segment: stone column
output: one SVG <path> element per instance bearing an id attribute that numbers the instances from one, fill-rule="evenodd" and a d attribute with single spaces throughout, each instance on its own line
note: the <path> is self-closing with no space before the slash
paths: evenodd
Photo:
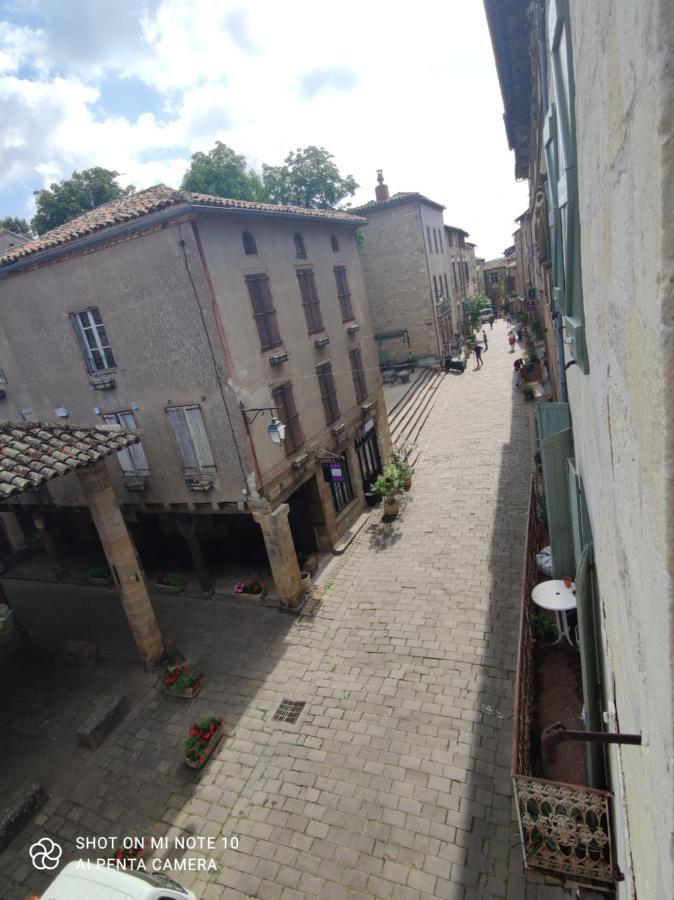
<path id="1" fill-rule="evenodd" d="M 158 663 L 164 653 L 164 646 L 135 547 L 115 498 L 104 461 L 100 461 L 77 472 L 89 505 L 90 511 L 121 598 L 136 644 L 145 663 L 150 666 Z"/>
<path id="2" fill-rule="evenodd" d="M 18 553 L 26 549 L 26 540 L 17 516 L 12 512 L 0 512 L 0 518 L 2 518 L 4 530 L 13 553 Z"/>
<path id="3" fill-rule="evenodd" d="M 298 605 L 302 597 L 299 565 L 288 519 L 289 507 L 287 503 L 283 503 L 271 512 L 257 510 L 253 511 L 253 518 L 261 527 L 274 582 L 283 605 L 291 609 Z"/>
<path id="4" fill-rule="evenodd" d="M 57 580 L 61 580 L 66 574 L 66 570 L 56 546 L 52 533 L 46 526 L 44 515 L 34 512 L 32 515 L 37 530 L 39 534 L 48 560 L 55 575 Z"/>
<path id="5" fill-rule="evenodd" d="M 210 596 L 214 593 L 213 581 L 203 556 L 200 543 L 196 534 L 196 522 L 194 516 L 188 516 L 178 515 L 176 519 L 176 524 L 181 534 L 187 543 L 202 591 L 206 596 Z"/>

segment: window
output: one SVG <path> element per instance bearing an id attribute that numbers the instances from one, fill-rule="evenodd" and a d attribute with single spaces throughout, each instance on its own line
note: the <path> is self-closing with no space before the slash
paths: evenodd
<path id="1" fill-rule="evenodd" d="M 433 289 L 434 297 L 437 301 L 438 297 L 438 290 L 437 279 L 436 275 L 432 275 L 433 281 Z"/>
<path id="2" fill-rule="evenodd" d="M 252 233 L 248 231 L 244 231 L 242 234 L 242 237 L 244 252 L 247 255 L 256 255 L 258 252 L 256 242 L 254 237 Z"/>
<path id="3" fill-rule="evenodd" d="M 326 422 L 328 425 L 335 421 L 339 416 L 339 409 L 336 388 L 332 371 L 332 366 L 330 361 L 319 366 L 316 370 L 319 383 L 320 391 L 326 418 Z"/>
<path id="4" fill-rule="evenodd" d="M 434 245 L 436 254 L 439 253 L 438 244 L 438 234 L 437 229 L 433 229 Z"/>
<path id="5" fill-rule="evenodd" d="M 490 272 L 492 273 L 488 273 L 489 281 L 490 285 L 495 285 L 499 283 L 499 276 L 497 272 Z"/>
<path id="6" fill-rule="evenodd" d="M 213 474 L 216 470 L 202 416 L 201 410 L 197 405 L 168 408 L 166 412 L 173 428 L 182 458 L 185 475 Z"/>
<path id="7" fill-rule="evenodd" d="M 337 236 L 333 235 L 331 237 L 331 245 L 332 249 L 334 252 L 338 252 L 340 248 L 339 243 Z"/>
<path id="8" fill-rule="evenodd" d="M 257 326 L 261 349 L 266 350 L 280 345 L 282 341 L 278 329 L 275 311 L 269 286 L 269 277 L 265 274 L 254 274 L 245 276 L 253 311 L 253 317 Z"/>
<path id="9" fill-rule="evenodd" d="M 440 250 L 441 254 L 442 253 L 444 252 L 442 234 L 442 229 L 438 229 L 438 238 Z"/>
<path id="10" fill-rule="evenodd" d="M 273 403 L 277 410 L 280 421 L 286 425 L 285 435 L 283 444 L 286 454 L 293 453 L 304 441 L 304 437 L 299 420 L 299 416 L 295 402 L 292 385 L 289 381 L 272 389 Z"/>
<path id="11" fill-rule="evenodd" d="M 358 403 L 362 403 L 367 397 L 367 389 L 361 351 L 359 347 L 349 353 L 350 362 L 356 399 Z"/>
<path id="12" fill-rule="evenodd" d="M 429 254 L 433 252 L 432 246 L 431 237 L 430 227 L 426 226 L 427 238 Z"/>
<path id="13" fill-rule="evenodd" d="M 94 372 L 114 368 L 116 365 L 98 307 L 92 307 L 80 312 L 70 315 L 83 351 L 88 370 Z"/>
<path id="14" fill-rule="evenodd" d="M 351 294 L 348 281 L 346 267 L 337 265 L 334 269 L 338 297 L 341 309 L 342 321 L 345 322 L 352 321 L 354 317 L 351 298 Z"/>
<path id="15" fill-rule="evenodd" d="M 459 233 L 458 238 L 458 244 L 460 248 L 465 249 L 465 237 L 463 234 Z"/>
<path id="16" fill-rule="evenodd" d="M 117 456 L 122 472 L 129 475 L 144 475 L 149 474 L 149 466 L 142 445 L 138 443 L 118 451 Z M 137 425 L 132 412 L 121 412 L 103 415 L 103 421 L 107 424 L 118 425 L 126 429 L 136 429 Z"/>
<path id="17" fill-rule="evenodd" d="M 443 274 L 445 290 L 445 296 L 447 300 L 450 297 L 448 285 L 447 274 Z"/>
<path id="18" fill-rule="evenodd" d="M 468 284 L 469 278 L 468 262 L 463 262 L 463 265 L 464 283 Z"/>
<path id="19" fill-rule="evenodd" d="M 455 288 L 455 290 L 458 290 L 458 283 L 457 278 L 456 263 L 454 262 L 453 261 L 452 266 L 453 280 Z"/>
<path id="20" fill-rule="evenodd" d="M 453 234 L 449 229 L 447 232 L 447 238 L 448 246 L 450 247 L 454 246 L 453 238 Z"/>
<path id="21" fill-rule="evenodd" d="M 313 270 L 309 268 L 297 269 L 297 274 L 305 317 L 309 335 L 324 329 L 321 313 L 319 298 L 318 298 Z"/>
<path id="22" fill-rule="evenodd" d="M 347 460 L 342 457 L 339 461 L 335 460 L 334 463 L 325 463 L 323 466 L 324 478 L 330 484 L 333 502 L 336 513 L 340 513 L 354 498 L 354 495 Z M 341 471 L 337 472 L 338 466 Z"/>
<path id="23" fill-rule="evenodd" d="M 302 235 L 297 232 L 294 236 L 295 249 L 296 253 L 296 257 L 302 259 L 306 259 L 307 255 L 305 243 Z"/>

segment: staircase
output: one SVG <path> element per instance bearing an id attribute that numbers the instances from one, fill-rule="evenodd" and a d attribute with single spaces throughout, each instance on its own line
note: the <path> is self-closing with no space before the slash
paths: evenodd
<path id="1" fill-rule="evenodd" d="M 433 369 L 422 369 L 404 394 L 400 397 L 389 411 L 389 426 L 393 443 L 406 442 L 416 444 L 435 401 L 435 395 L 444 377 L 444 373 Z M 413 466 L 419 455 L 419 451 L 415 450 L 410 457 L 410 462 Z"/>

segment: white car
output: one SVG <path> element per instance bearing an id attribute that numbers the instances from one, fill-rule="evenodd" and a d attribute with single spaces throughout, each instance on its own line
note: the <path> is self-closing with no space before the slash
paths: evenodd
<path id="1" fill-rule="evenodd" d="M 163 873 L 125 871 L 112 868 L 97 867 L 94 863 L 81 862 L 69 862 L 41 896 L 40 900 L 199 900 L 193 892 L 183 887 Z"/>

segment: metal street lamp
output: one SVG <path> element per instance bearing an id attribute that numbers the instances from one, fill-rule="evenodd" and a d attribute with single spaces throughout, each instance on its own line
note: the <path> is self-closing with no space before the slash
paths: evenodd
<path id="1" fill-rule="evenodd" d="M 278 420 L 275 416 L 272 416 L 271 420 L 267 428 L 267 433 L 274 444 L 279 445 L 283 442 L 285 434 L 286 425 Z"/>
<path id="2" fill-rule="evenodd" d="M 278 446 L 283 442 L 285 435 L 286 425 L 278 419 L 275 415 L 278 411 L 276 407 L 255 408 L 245 408 L 241 404 L 241 410 L 246 427 L 247 432 L 250 433 L 250 427 L 259 415 L 269 412 L 271 416 L 271 420 L 267 428 L 267 433 L 273 443 Z M 253 414 L 251 418 L 246 414 Z"/>

